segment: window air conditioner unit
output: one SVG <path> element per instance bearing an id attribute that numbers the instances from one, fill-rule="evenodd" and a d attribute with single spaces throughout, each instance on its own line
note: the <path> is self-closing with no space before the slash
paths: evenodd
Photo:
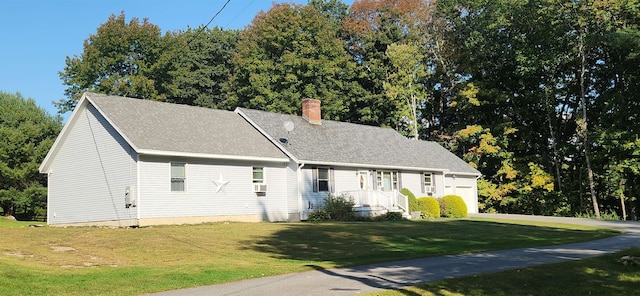
<path id="1" fill-rule="evenodd" d="M 267 190 L 267 184 L 258 183 L 254 183 L 256 184 L 253 184 L 253 191 L 256 193 L 266 192 Z"/>
<path id="2" fill-rule="evenodd" d="M 434 189 L 436 189 L 432 186 L 425 186 L 425 192 L 428 193 L 434 193 Z"/>

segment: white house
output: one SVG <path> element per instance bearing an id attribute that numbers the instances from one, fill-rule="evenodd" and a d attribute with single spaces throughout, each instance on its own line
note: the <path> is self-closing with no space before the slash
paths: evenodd
<path id="1" fill-rule="evenodd" d="M 359 211 L 378 210 L 406 211 L 406 198 L 397 192 L 405 186 L 418 196 L 440 196 L 451 193 L 462 196 L 471 212 L 477 212 L 477 178 L 480 173 L 436 143 L 410 140 L 390 129 L 320 119 L 320 101 L 308 99 L 303 102 L 303 117 L 239 108 L 234 112 L 90 93 L 85 93 L 75 109 L 40 167 L 40 172 L 48 174 L 48 211 L 47 220 L 50 225 L 97 225 L 136 226 L 224 221 L 298 221 L 320 206 L 328 193 L 353 198 Z"/>
<path id="2" fill-rule="evenodd" d="M 318 208 L 328 193 L 349 197 L 355 201 L 357 211 L 396 210 L 407 212 L 407 198 L 398 192 L 403 188 L 407 188 L 418 197 L 427 196 L 436 197 L 455 193 L 463 198 L 470 213 L 478 213 L 477 190 L 477 179 L 481 174 L 462 160 L 435 142 L 410 140 L 391 129 L 321 119 L 320 101 L 306 98 L 302 103 L 302 117 L 241 108 L 236 108 L 237 112 L 291 158 L 291 170 L 298 173 L 289 176 L 288 184 L 294 184 L 288 195 L 296 195 L 300 204 L 297 212 L 304 221 L 310 212 Z"/>

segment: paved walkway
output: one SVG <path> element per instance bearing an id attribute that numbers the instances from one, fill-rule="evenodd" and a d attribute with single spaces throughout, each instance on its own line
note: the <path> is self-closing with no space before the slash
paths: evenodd
<path id="1" fill-rule="evenodd" d="M 486 214 L 476 214 L 471 217 L 480 217 L 504 219 L 545 221 L 621 229 L 627 233 L 614 237 L 588 242 L 557 246 L 528 248 L 461 255 L 446 256 L 377 264 L 349 268 L 327 269 L 318 268 L 314 271 L 261 278 L 224 284 L 157 293 L 151 295 L 160 296 L 241 295 L 279 296 L 284 295 L 352 295 L 399 288 L 442 279 L 483 273 L 500 271 L 544 264 L 561 262 L 606 254 L 633 247 L 640 247 L 640 222 L 622 221 L 603 221 L 588 219 L 516 215 Z"/>

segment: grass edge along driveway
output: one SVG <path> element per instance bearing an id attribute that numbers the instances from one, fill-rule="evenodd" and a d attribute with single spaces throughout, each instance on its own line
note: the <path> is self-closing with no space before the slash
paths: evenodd
<path id="1" fill-rule="evenodd" d="M 3 239 L 0 257 L 0 294 L 23 295 L 73 295 L 88 294 L 111 295 L 132 295 L 184 288 L 308 270 L 310 265 L 331 268 L 425 257 L 547 245 L 556 245 L 597 239 L 615 235 L 613 231 L 572 225 L 546 224 L 536 226 L 466 219 L 446 220 L 358 223 L 221 223 L 161 226 L 136 229 L 81 227 L 77 228 L 31 227 L 19 222 L 6 225 L 7 221 L 0 220 L 0 235 Z"/>
<path id="2" fill-rule="evenodd" d="M 507 295 L 600 295 L 604 296 L 631 295 L 640 295 L 640 265 L 624 265 L 620 259 L 624 256 L 631 256 L 635 258 L 640 258 L 640 248 L 634 248 L 610 254 L 560 263 L 550 264 L 492 273 L 482 274 L 435 281 L 423 284 L 390 291 L 368 293 L 367 296 L 400 296 L 404 295 L 425 296 L 448 295 L 446 296 Z"/>

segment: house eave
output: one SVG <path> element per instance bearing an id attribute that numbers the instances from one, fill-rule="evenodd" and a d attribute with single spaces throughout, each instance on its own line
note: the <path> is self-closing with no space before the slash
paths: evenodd
<path id="1" fill-rule="evenodd" d="M 444 174 L 451 174 L 450 170 L 441 168 L 423 167 L 398 166 L 392 165 L 365 164 L 359 163 L 330 162 L 323 161 L 305 160 L 300 160 L 300 163 L 304 163 L 306 165 L 328 166 L 337 167 L 351 167 L 355 168 L 378 169 L 394 170 L 417 171 L 441 172 Z M 461 175 L 470 173 L 455 173 Z"/>
<path id="2" fill-rule="evenodd" d="M 290 160 L 287 158 L 279 158 L 267 157 L 251 156 L 229 155 L 220 154 L 198 153 L 188 152 L 168 151 L 148 149 L 140 149 L 136 152 L 141 155 L 156 156 L 182 157 L 189 158 L 215 159 L 230 160 L 235 160 L 254 161 L 265 162 L 288 163 Z"/>

